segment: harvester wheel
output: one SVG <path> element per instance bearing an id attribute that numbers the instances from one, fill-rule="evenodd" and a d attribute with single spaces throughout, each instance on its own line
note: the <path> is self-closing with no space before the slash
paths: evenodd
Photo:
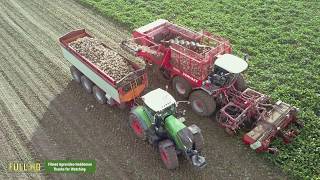
<path id="1" fill-rule="evenodd" d="M 98 87 L 96 86 L 94 86 L 93 89 L 93 93 L 95 98 L 99 104 L 106 104 L 107 100 L 105 96 L 105 92 Z"/>
<path id="2" fill-rule="evenodd" d="M 197 91 L 192 92 L 190 96 L 190 100 L 193 111 L 197 114 L 201 116 L 209 116 L 213 114 L 215 112 L 216 108 L 216 103 L 214 97 L 201 90 L 197 90 Z"/>
<path id="3" fill-rule="evenodd" d="M 183 78 L 179 76 L 177 76 L 173 78 L 172 84 L 175 91 L 181 96 L 185 98 L 187 98 L 189 95 L 192 89 L 192 88 L 189 82 Z"/>
<path id="4" fill-rule="evenodd" d="M 147 129 L 146 125 L 145 125 L 143 120 L 138 117 L 135 113 L 130 113 L 129 118 L 129 122 L 130 126 L 137 137 L 143 140 L 143 141 L 147 140 L 146 127 Z"/>
<path id="5" fill-rule="evenodd" d="M 178 167 L 179 165 L 179 163 L 174 143 L 171 140 L 167 139 L 162 141 L 159 143 L 159 150 L 161 157 L 161 158 L 167 169 L 174 169 Z"/>
<path id="6" fill-rule="evenodd" d="M 92 89 L 94 84 L 90 81 L 92 80 L 89 80 L 86 76 L 82 75 L 84 76 L 81 76 L 81 83 L 86 92 L 90 94 L 92 93 Z"/>
<path id="7" fill-rule="evenodd" d="M 247 85 L 245 80 L 242 74 L 240 74 L 237 79 L 235 84 L 235 88 L 240 91 L 245 91 L 243 90 L 247 89 Z"/>
<path id="8" fill-rule="evenodd" d="M 73 80 L 78 83 L 81 83 L 81 79 L 82 73 L 74 66 L 72 66 L 71 65 L 70 70 L 72 77 Z"/>

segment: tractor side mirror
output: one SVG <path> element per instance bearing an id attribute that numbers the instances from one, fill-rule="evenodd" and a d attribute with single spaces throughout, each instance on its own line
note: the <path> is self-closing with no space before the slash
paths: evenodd
<path id="1" fill-rule="evenodd" d="M 249 55 L 247 54 L 244 55 L 244 59 L 247 63 L 249 60 Z"/>
<path id="2" fill-rule="evenodd" d="M 168 87 L 169 88 L 167 84 L 165 87 L 166 91 L 168 91 Z"/>
<path id="3" fill-rule="evenodd" d="M 190 104 L 190 101 L 177 101 L 176 104 L 178 105 L 180 103 L 185 103 Z"/>

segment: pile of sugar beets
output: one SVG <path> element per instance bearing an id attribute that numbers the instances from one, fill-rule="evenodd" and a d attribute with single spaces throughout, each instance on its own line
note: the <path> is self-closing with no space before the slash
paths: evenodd
<path id="1" fill-rule="evenodd" d="M 69 45 L 79 53 L 85 57 L 94 64 L 104 71 L 115 80 L 118 81 L 124 77 L 125 76 L 134 71 L 133 67 L 128 63 L 126 59 L 125 59 L 116 52 L 104 46 L 104 44 L 100 41 L 95 38 L 88 37 L 84 37 L 76 40 L 70 43 Z"/>

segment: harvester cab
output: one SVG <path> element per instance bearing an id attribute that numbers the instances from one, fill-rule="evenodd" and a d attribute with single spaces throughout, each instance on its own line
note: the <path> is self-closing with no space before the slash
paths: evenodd
<path id="1" fill-rule="evenodd" d="M 205 158 L 201 155 L 201 151 L 203 144 L 203 137 L 200 128 L 195 125 L 192 125 L 188 127 L 181 121 L 181 119 L 176 117 L 177 101 L 166 91 L 159 88 L 152 91 L 141 97 L 145 105 L 135 107 L 131 110 L 130 117 L 130 125 L 136 135 L 143 140 L 147 140 L 149 143 L 158 147 L 160 152 L 161 157 L 165 165 L 169 169 L 174 169 L 178 167 L 178 154 L 183 154 L 186 158 L 190 160 L 193 165 L 197 167 L 204 167 L 206 164 Z"/>
<path id="2" fill-rule="evenodd" d="M 211 73 L 209 73 L 207 82 L 206 80 L 205 82 L 204 80 L 205 84 L 212 84 L 217 87 L 227 86 L 233 82 L 238 79 L 238 76 L 247 69 L 248 65 L 247 61 L 231 54 L 224 54 L 222 55 L 218 55 L 218 58 L 215 60 L 213 68 Z"/>

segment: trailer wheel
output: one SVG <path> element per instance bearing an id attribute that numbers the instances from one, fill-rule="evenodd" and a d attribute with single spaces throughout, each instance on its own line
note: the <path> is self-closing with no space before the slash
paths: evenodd
<path id="1" fill-rule="evenodd" d="M 72 77 L 73 80 L 78 83 L 81 83 L 81 79 L 82 73 L 74 66 L 72 66 L 71 65 L 70 70 Z"/>
<path id="2" fill-rule="evenodd" d="M 173 142 L 171 140 L 167 139 L 162 141 L 161 141 L 158 146 L 161 157 L 162 160 L 167 169 L 174 169 L 178 167 L 179 165 L 179 163 L 176 150 L 175 151 L 175 146 Z"/>
<path id="3" fill-rule="evenodd" d="M 146 129 L 147 131 L 145 124 L 144 126 L 144 121 L 138 117 L 135 113 L 130 113 L 129 118 L 129 124 L 136 136 L 144 141 L 147 140 Z"/>
<path id="4" fill-rule="evenodd" d="M 93 93 L 95 98 L 99 104 L 106 104 L 107 100 L 105 96 L 105 92 L 98 87 L 96 86 L 94 86 L 93 89 Z"/>
<path id="5" fill-rule="evenodd" d="M 113 106 L 117 103 L 116 102 L 114 99 L 110 98 L 111 99 L 107 99 L 106 102 L 109 106 Z"/>
<path id="6" fill-rule="evenodd" d="M 92 93 L 93 84 L 87 77 L 83 75 L 82 77 L 81 75 L 81 83 L 86 92 L 90 94 Z"/>
<path id="7" fill-rule="evenodd" d="M 126 103 L 120 103 L 119 105 L 118 103 L 118 108 L 122 110 L 124 110 L 128 107 Z"/>
<path id="8" fill-rule="evenodd" d="M 214 97 L 201 90 L 197 90 L 197 91 L 192 92 L 190 96 L 190 100 L 193 111 L 197 114 L 201 116 L 209 116 L 213 114 L 215 112 L 216 108 L 216 103 Z"/>
<path id="9" fill-rule="evenodd" d="M 235 88 L 240 91 L 245 91 L 243 90 L 247 89 L 247 85 L 245 80 L 242 74 L 240 74 L 237 79 L 235 83 Z"/>
<path id="10" fill-rule="evenodd" d="M 192 89 L 192 88 L 189 82 L 183 78 L 179 76 L 177 76 L 173 78 L 172 84 L 175 91 L 181 96 L 185 98 L 187 98 L 189 95 Z"/>

